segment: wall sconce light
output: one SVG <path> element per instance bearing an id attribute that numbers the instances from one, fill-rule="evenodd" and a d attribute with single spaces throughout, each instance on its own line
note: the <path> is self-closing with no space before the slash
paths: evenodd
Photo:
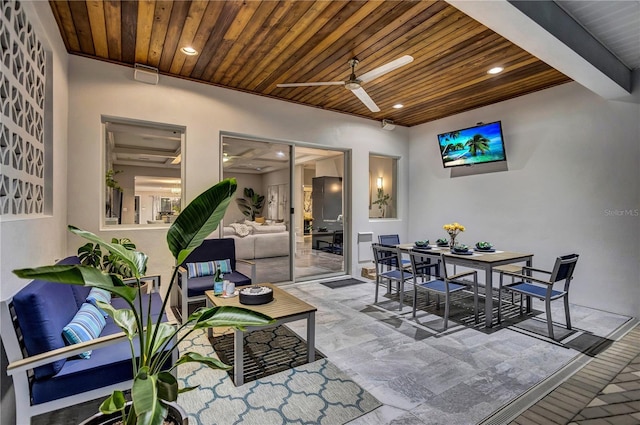
<path id="1" fill-rule="evenodd" d="M 383 187 L 383 177 L 377 177 L 376 183 L 377 187 L 377 189 L 382 189 Z"/>

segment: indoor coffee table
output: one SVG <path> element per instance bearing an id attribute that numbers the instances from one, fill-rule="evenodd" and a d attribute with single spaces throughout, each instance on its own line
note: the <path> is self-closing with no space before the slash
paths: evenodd
<path id="1" fill-rule="evenodd" d="M 294 321 L 307 319 L 307 349 L 308 355 L 307 359 L 309 363 L 315 361 L 315 314 L 317 308 L 301 300 L 273 284 L 264 283 L 258 285 L 268 287 L 273 290 L 273 301 L 260 305 L 244 305 L 239 302 L 239 297 L 228 298 L 216 297 L 212 290 L 205 292 L 207 307 L 220 306 L 229 306 L 242 307 L 268 315 L 277 321 L 275 323 L 266 327 L 271 327 Z M 244 344 L 244 333 L 254 330 L 266 328 L 263 326 L 257 327 L 246 327 L 245 330 L 234 329 L 234 364 L 233 379 L 236 386 L 244 385 L 244 366 L 243 362 Z M 208 333 L 209 337 L 213 337 L 213 330 L 209 328 Z"/>

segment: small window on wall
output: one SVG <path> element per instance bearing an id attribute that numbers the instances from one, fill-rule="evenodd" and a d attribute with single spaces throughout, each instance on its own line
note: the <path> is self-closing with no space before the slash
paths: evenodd
<path id="1" fill-rule="evenodd" d="M 397 158 L 382 155 L 370 154 L 369 161 L 369 218 L 397 218 Z"/>
<path id="2" fill-rule="evenodd" d="M 184 140 L 184 127 L 112 117 L 103 117 L 105 143 L 104 216 L 103 225 L 111 227 L 121 225 L 139 227 L 168 227 L 180 214 L 182 202 L 183 171 L 182 166 L 182 147 Z"/>

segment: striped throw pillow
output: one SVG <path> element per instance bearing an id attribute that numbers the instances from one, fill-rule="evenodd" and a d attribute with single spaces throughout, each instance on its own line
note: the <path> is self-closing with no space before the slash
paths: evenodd
<path id="1" fill-rule="evenodd" d="M 63 328 L 62 335 L 66 342 L 70 345 L 79 343 L 89 341 L 98 337 L 102 331 L 106 324 L 105 318 L 99 310 L 94 306 L 88 303 L 84 303 L 70 322 Z M 79 354 L 79 357 L 86 359 L 90 358 L 92 351 L 89 350 Z"/>
<path id="2" fill-rule="evenodd" d="M 213 260 L 208 262 L 188 263 L 186 264 L 188 272 L 188 277 L 190 278 L 206 276 L 214 275 L 216 270 L 216 266 Z"/>
<path id="3" fill-rule="evenodd" d="M 97 301 L 101 301 L 105 303 L 109 304 L 111 300 L 111 293 L 106 290 L 98 288 L 92 288 L 89 293 L 86 299 L 86 302 L 96 307 L 102 313 L 105 318 L 109 315 L 97 305 Z"/>

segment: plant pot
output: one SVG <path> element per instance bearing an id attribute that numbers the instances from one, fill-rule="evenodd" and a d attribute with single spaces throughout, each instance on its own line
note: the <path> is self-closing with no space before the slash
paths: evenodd
<path id="1" fill-rule="evenodd" d="M 83 421 L 78 425 L 112 425 L 118 423 L 122 418 L 121 413 L 115 413 L 107 415 L 98 412 L 97 414 Z M 177 404 L 172 402 L 164 403 L 168 410 L 168 415 L 167 419 L 172 420 L 174 425 L 188 425 L 188 416 L 184 410 Z M 127 411 L 131 403 L 132 402 L 128 402 Z"/>

